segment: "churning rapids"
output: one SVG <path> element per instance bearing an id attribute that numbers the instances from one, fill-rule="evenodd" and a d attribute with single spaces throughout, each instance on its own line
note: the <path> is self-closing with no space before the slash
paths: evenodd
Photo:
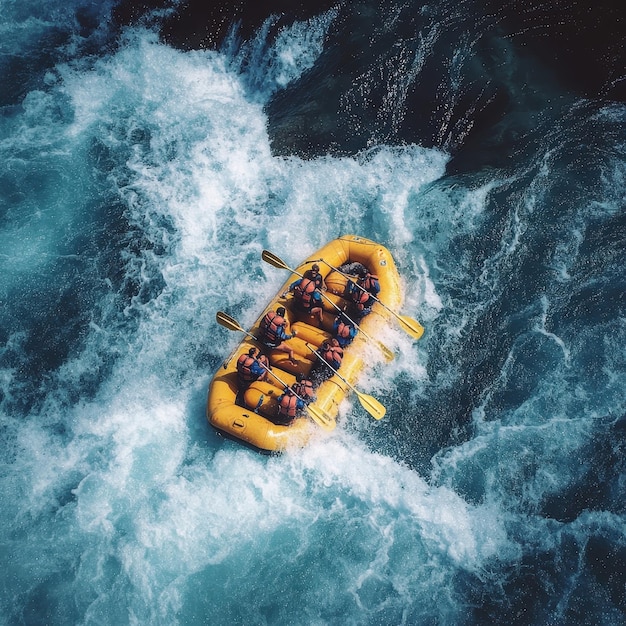
<path id="1" fill-rule="evenodd" d="M 386 1 L 251 4 L 157 1 L 139 11 L 132 2 L 26 0 L 0 3 L 0 416 L 2 443 L 0 461 L 1 624 L 421 625 L 496 624 L 626 624 L 626 215 L 626 118 L 622 10 L 583 2 L 527 3 Z M 376 422 L 349 397 L 336 431 L 283 456 L 263 456 L 214 434 L 203 415 L 207 383 L 240 338 L 214 322 L 219 309 L 249 325 L 287 277 L 260 260 L 265 247 L 292 264 L 345 232 L 372 238 L 391 249 L 403 279 L 405 313 L 423 323 L 426 335 L 415 343 L 395 325 L 384 330 L 384 342 L 398 354 L 392 364 L 374 362 L 358 386 L 385 404 L 387 417 Z"/>

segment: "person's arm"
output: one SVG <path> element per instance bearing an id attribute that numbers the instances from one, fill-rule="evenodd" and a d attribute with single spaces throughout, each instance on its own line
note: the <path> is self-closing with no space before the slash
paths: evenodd
<path id="1" fill-rule="evenodd" d="M 291 283 L 286 291 L 282 293 L 282 297 L 286 297 L 290 291 L 291 293 L 295 287 L 301 282 L 301 279 L 297 279 Z"/>

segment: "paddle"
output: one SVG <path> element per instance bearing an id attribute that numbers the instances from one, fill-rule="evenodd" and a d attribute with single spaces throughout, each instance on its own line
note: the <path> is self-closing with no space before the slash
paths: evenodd
<path id="1" fill-rule="evenodd" d="M 307 411 L 312 418 L 319 426 L 328 431 L 334 430 L 336 422 L 328 415 L 316 407 L 309 405 L 305 403 L 305 407 Z M 222 311 L 216 312 L 216 321 L 221 325 L 230 330 L 242 332 L 256 341 L 256 337 L 247 331 L 233 318 Z M 260 365 L 277 380 L 282 384 L 285 389 L 290 387 L 268 367 L 259 361 Z M 295 396 L 304 402 L 304 399 L 291 390 Z"/>
<path id="2" fill-rule="evenodd" d="M 403 330 L 412 337 L 417 340 L 420 339 L 424 332 L 424 327 L 416 320 L 407 316 L 398 314 L 382 302 L 375 296 L 369 292 L 356 282 L 352 283 L 362 291 L 366 292 L 375 300 L 388 311 L 394 315 L 398 319 Z M 334 267 L 323 259 L 318 259 L 332 269 L 348 278 L 350 276 L 343 272 L 338 268 Z"/>
<path id="3" fill-rule="evenodd" d="M 364 331 L 360 328 L 358 324 L 349 318 L 348 315 L 329 298 L 323 292 L 319 291 L 320 295 L 326 299 L 334 308 L 345 316 L 347 320 L 351 322 L 366 338 L 375 343 L 389 361 L 394 359 L 395 355 L 389 348 L 379 341 L 371 337 Z M 271 265 L 280 269 L 285 269 L 303 278 L 303 275 L 286 265 L 278 256 L 266 250 L 262 250 L 262 259 Z"/>
<path id="4" fill-rule="evenodd" d="M 335 373 L 357 396 L 361 404 L 370 415 L 378 420 L 382 419 L 386 413 L 386 408 L 377 400 L 371 396 L 360 392 L 352 385 L 315 350 L 307 343 L 307 347 Z"/>

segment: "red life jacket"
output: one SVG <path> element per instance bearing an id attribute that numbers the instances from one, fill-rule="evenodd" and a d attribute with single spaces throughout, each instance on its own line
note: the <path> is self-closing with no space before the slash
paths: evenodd
<path id="1" fill-rule="evenodd" d="M 313 297 L 312 295 L 316 288 L 315 282 L 306 278 L 302 278 L 300 283 L 294 287 L 294 295 L 299 305 L 307 310 L 312 308 L 313 302 Z"/>
<path id="2" fill-rule="evenodd" d="M 294 392 L 304 400 L 307 401 L 314 399 L 314 395 L 313 382 L 307 379 L 302 380 L 302 381 L 294 383 L 293 388 Z"/>
<path id="3" fill-rule="evenodd" d="M 321 350 L 320 354 L 323 359 L 336 369 L 340 366 L 335 364 L 341 364 L 343 356 L 343 349 L 339 346 L 331 346 L 326 350 Z"/>
<path id="4" fill-rule="evenodd" d="M 278 416 L 285 417 L 291 419 L 295 418 L 297 414 L 297 407 L 298 399 L 296 395 L 285 393 L 281 398 L 279 403 L 278 410 Z"/>
<path id="5" fill-rule="evenodd" d="M 260 324 L 260 327 L 263 334 L 263 339 L 268 343 L 277 344 L 281 342 L 281 340 L 278 335 L 278 330 L 285 325 L 286 322 L 284 318 L 280 316 L 274 311 L 269 311 L 264 317 Z"/>
<path id="6" fill-rule="evenodd" d="M 370 294 L 357 288 L 356 287 L 352 293 L 352 300 L 356 306 L 358 310 L 362 311 L 365 307 L 370 298 Z"/>
<path id="7" fill-rule="evenodd" d="M 342 320 L 338 325 L 336 331 L 337 336 L 342 337 L 340 338 L 346 339 L 350 338 L 350 335 L 351 327 L 344 322 Z"/>
<path id="8" fill-rule="evenodd" d="M 242 381 L 247 382 L 251 382 L 257 379 L 257 376 L 252 373 L 250 369 L 256 358 L 250 356 L 247 354 L 242 354 L 239 358 L 237 362 L 237 371 L 239 376 Z"/>

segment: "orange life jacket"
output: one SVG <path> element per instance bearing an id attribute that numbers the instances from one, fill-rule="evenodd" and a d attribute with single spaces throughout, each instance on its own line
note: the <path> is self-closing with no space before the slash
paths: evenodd
<path id="1" fill-rule="evenodd" d="M 323 359 L 336 369 L 338 368 L 342 361 L 343 355 L 343 349 L 339 346 L 334 346 L 330 345 L 326 350 L 321 349 L 320 354 Z"/>
<path id="2" fill-rule="evenodd" d="M 304 400 L 309 401 L 314 398 L 313 382 L 307 379 L 302 380 L 302 381 L 294 383 L 293 388 L 294 392 Z"/>
<path id="3" fill-rule="evenodd" d="M 312 308 L 313 302 L 313 293 L 316 289 L 316 285 L 313 280 L 306 278 L 302 278 L 300 283 L 294 287 L 294 295 L 296 300 L 300 306 L 306 309 Z"/>
<path id="4" fill-rule="evenodd" d="M 237 371 L 239 376 L 242 381 L 247 382 L 251 382 L 257 379 L 257 376 L 251 372 L 251 367 L 255 360 L 255 358 L 246 354 L 242 354 L 239 358 L 237 362 Z"/>
<path id="5" fill-rule="evenodd" d="M 278 416 L 293 419 L 297 416 L 297 410 L 298 398 L 296 395 L 285 393 L 281 398 L 278 407 Z"/>
<path id="6" fill-rule="evenodd" d="M 260 328 L 263 334 L 263 340 L 268 343 L 277 344 L 282 341 L 278 335 L 278 330 L 286 324 L 286 320 L 273 311 L 269 311 L 264 317 L 260 324 Z"/>
<path id="7" fill-rule="evenodd" d="M 355 287 L 353 292 L 352 290 L 352 300 L 356 306 L 357 309 L 361 311 L 363 310 L 370 299 L 370 294 Z"/>
<path id="8" fill-rule="evenodd" d="M 347 324 L 345 322 L 341 321 L 338 325 L 336 330 L 336 334 L 340 337 L 344 339 L 348 339 L 350 337 L 351 327 Z"/>

